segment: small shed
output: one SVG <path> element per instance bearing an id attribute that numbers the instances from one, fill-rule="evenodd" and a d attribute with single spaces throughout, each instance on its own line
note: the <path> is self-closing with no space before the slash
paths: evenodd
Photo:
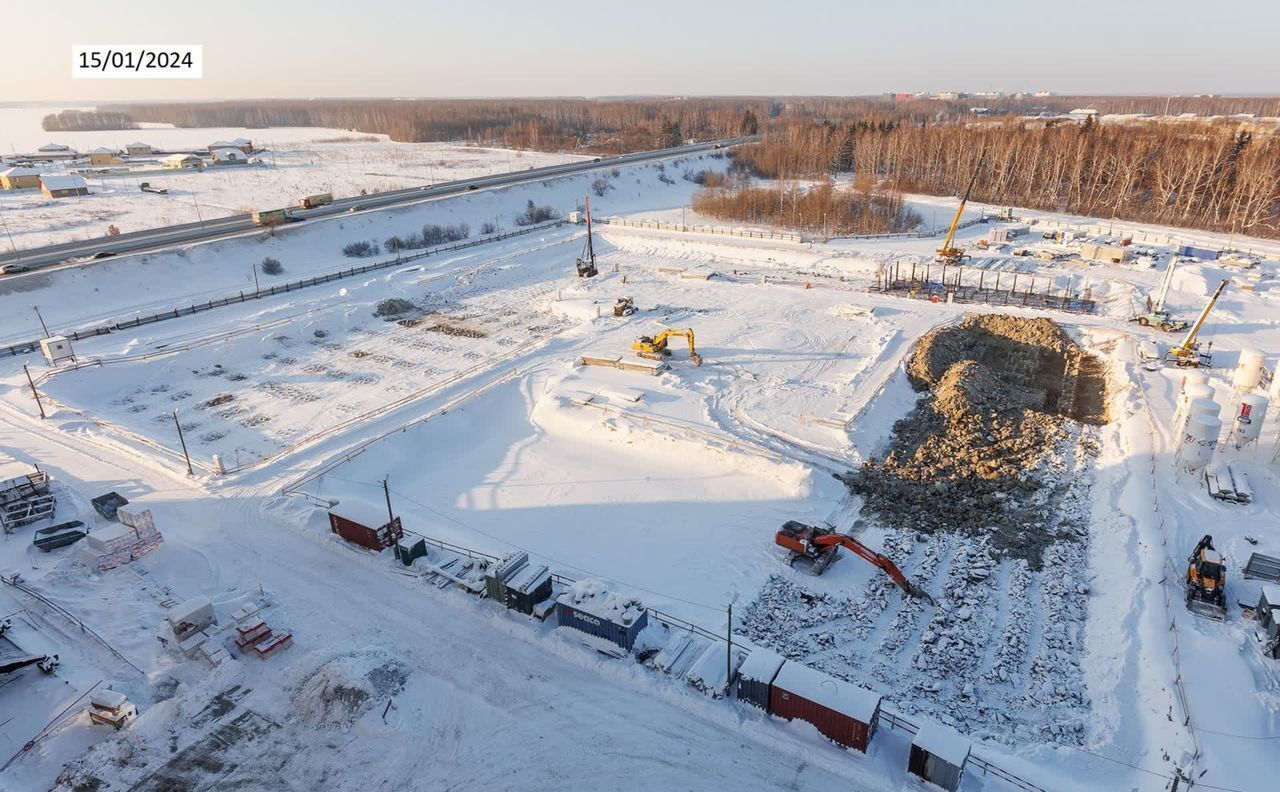
<path id="1" fill-rule="evenodd" d="M 489 599 L 505 605 L 506 601 L 506 581 L 512 577 L 528 563 L 528 553 L 524 551 L 518 551 L 508 555 L 491 567 L 485 577 L 486 593 Z"/>
<path id="2" fill-rule="evenodd" d="M 124 145 L 125 153 L 130 156 L 147 156 L 153 154 L 154 150 L 152 146 L 143 142 L 134 142 Z"/>
<path id="3" fill-rule="evenodd" d="M 22 166 L 15 166 L 4 170 L 0 171 L 0 189 L 9 190 L 39 188 L 40 184 L 39 171 L 34 168 Z"/>
<path id="4" fill-rule="evenodd" d="M 921 723 L 911 745 L 908 767 L 910 773 L 951 792 L 958 790 L 971 747 L 970 740 L 955 730 L 937 722 L 926 721 Z"/>
<path id="5" fill-rule="evenodd" d="M 119 164 L 122 162 L 116 150 L 106 147 L 98 147 L 88 152 L 90 165 L 108 165 Z"/>
<path id="6" fill-rule="evenodd" d="M 169 169 L 190 169 L 199 168 L 202 163 L 201 157 L 192 154 L 188 154 L 177 153 L 168 156 L 161 160 L 162 167 Z"/>
<path id="7" fill-rule="evenodd" d="M 600 582 L 593 579 L 575 582 L 556 602 L 557 626 L 572 628 L 615 644 L 630 652 L 638 636 L 648 623 L 647 611 L 640 601 L 611 592 Z"/>
<path id="8" fill-rule="evenodd" d="M 550 597 L 552 592 L 552 578 L 550 570 L 546 565 L 527 564 L 506 581 L 506 592 L 505 603 L 507 608 L 531 616 L 536 605 Z"/>
<path id="9" fill-rule="evenodd" d="M 1269 584 L 1263 584 L 1261 592 L 1259 602 L 1255 610 L 1255 619 L 1269 639 L 1274 639 L 1280 631 L 1280 624 L 1277 620 L 1280 616 L 1280 592 L 1280 586 Z"/>
<path id="10" fill-rule="evenodd" d="M 772 684 L 786 660 L 780 655 L 770 650 L 762 648 L 754 648 L 739 669 L 737 695 L 738 699 L 749 703 L 765 711 L 770 713 L 770 699 Z"/>
<path id="11" fill-rule="evenodd" d="M 791 720 L 798 719 L 811 723 L 825 736 L 840 745 L 865 752 L 877 725 L 881 699 L 879 694 L 838 679 L 796 662 L 786 662 L 772 682 L 770 702 L 770 714 Z"/>
<path id="12" fill-rule="evenodd" d="M 378 552 L 394 545 L 403 537 L 403 530 L 400 518 L 396 517 L 389 521 L 381 521 L 376 509 L 365 509 L 356 504 L 341 504 L 330 509 L 328 513 L 331 532 L 347 541 Z"/>
<path id="13" fill-rule="evenodd" d="M 41 175 L 40 179 L 41 191 L 47 197 L 56 199 L 67 197 L 87 195 L 89 191 L 87 183 L 80 175 Z"/>
<path id="14" fill-rule="evenodd" d="M 66 360 L 74 360 L 74 353 L 70 341 L 62 336 L 51 336 L 40 340 L 41 353 L 49 365 L 57 365 Z"/>
<path id="15" fill-rule="evenodd" d="M 1182 245 L 1177 250 L 1178 255 L 1211 261 L 1218 260 L 1222 251 L 1200 246 L 1188 245 Z"/>
<path id="16" fill-rule="evenodd" d="M 192 634 L 216 623 L 216 619 L 212 602 L 208 597 L 200 595 L 189 599 L 175 606 L 169 610 L 167 617 L 175 638 L 179 641 L 183 641 Z"/>

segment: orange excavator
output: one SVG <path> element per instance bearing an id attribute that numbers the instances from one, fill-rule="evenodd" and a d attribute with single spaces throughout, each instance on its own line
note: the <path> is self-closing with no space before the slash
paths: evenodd
<path id="1" fill-rule="evenodd" d="M 818 576 L 835 560 L 842 546 L 882 570 L 909 596 L 924 599 L 933 604 L 934 600 L 925 590 L 909 582 L 895 563 L 887 557 L 873 550 L 854 538 L 831 529 L 808 525 L 797 521 L 787 521 L 775 535 L 776 544 L 792 552 L 789 561 L 793 565 L 800 557 L 811 561 L 811 573 Z"/>

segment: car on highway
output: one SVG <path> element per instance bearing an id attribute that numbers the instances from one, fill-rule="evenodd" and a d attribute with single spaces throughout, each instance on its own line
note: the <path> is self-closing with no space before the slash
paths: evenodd
<path id="1" fill-rule="evenodd" d="M 90 258 L 97 260 L 108 258 L 117 255 L 112 251 L 100 251 L 93 254 Z"/>
<path id="2" fill-rule="evenodd" d="M 473 184 L 469 184 L 466 189 L 469 191 L 476 190 L 478 189 L 478 186 Z"/>
<path id="3" fill-rule="evenodd" d="M 363 205 L 359 205 L 357 204 L 347 209 L 346 212 L 349 213 L 360 211 L 364 208 Z"/>
<path id="4" fill-rule="evenodd" d="M 5 264 L 1 270 L 5 274 L 16 274 L 26 272 L 30 269 L 27 265 L 18 263 Z"/>

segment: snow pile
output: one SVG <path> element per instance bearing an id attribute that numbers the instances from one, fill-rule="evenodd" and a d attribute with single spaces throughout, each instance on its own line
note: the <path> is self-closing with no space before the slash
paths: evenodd
<path id="1" fill-rule="evenodd" d="M 300 721 L 316 728 L 349 728 L 371 704 L 372 700 L 396 694 L 402 690 L 409 671 L 385 649 L 371 648 L 339 655 L 324 662 L 303 678 L 292 697 L 292 713 Z"/>
<path id="2" fill-rule="evenodd" d="M 596 616 L 621 624 L 632 625 L 645 612 L 645 607 L 640 600 L 609 591 L 603 582 L 593 579 L 586 579 L 573 583 L 559 599 L 559 601 Z"/>

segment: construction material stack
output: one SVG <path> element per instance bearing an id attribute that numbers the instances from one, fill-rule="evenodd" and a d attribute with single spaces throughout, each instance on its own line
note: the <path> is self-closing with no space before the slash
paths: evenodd
<path id="1" fill-rule="evenodd" d="M 17 528 L 54 516 L 56 512 L 56 497 L 51 493 L 49 477 L 45 472 L 38 469 L 34 472 L 6 480 L 0 482 L 0 526 L 6 534 L 11 533 Z"/>

